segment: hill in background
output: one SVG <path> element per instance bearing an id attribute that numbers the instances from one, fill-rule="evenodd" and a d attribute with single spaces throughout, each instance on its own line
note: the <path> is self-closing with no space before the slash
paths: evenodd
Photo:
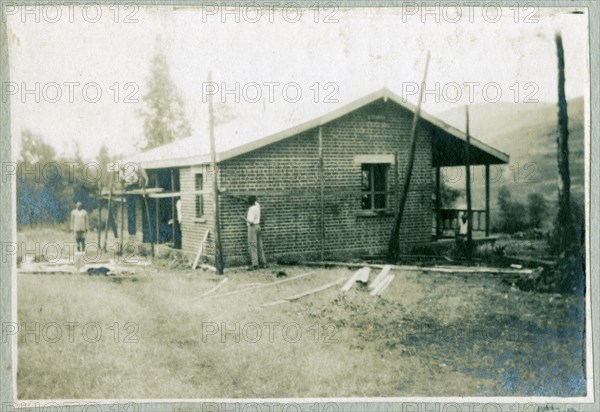
<path id="1" fill-rule="evenodd" d="M 553 214 L 557 199 L 558 168 L 557 163 L 557 139 L 558 109 L 557 104 L 543 103 L 490 103 L 469 106 L 471 135 L 478 139 L 510 155 L 510 164 L 499 167 L 491 167 L 491 191 L 492 223 L 498 212 L 496 207 L 498 191 L 503 185 L 509 189 L 513 198 L 526 203 L 529 193 L 540 193 L 545 197 Z M 583 205 L 584 193 L 584 101 L 582 97 L 568 101 L 569 129 L 569 155 L 572 196 Z M 473 208 L 484 208 L 484 174 L 483 167 L 475 167 L 472 190 Z M 438 117 L 461 130 L 465 130 L 465 119 L 464 106 L 439 114 Z M 457 170 L 446 170 L 447 182 L 450 186 L 465 189 L 464 168 L 462 168 L 462 178 L 456 182 L 450 182 L 457 174 Z M 465 204 L 464 198 L 459 200 L 460 206 Z"/>

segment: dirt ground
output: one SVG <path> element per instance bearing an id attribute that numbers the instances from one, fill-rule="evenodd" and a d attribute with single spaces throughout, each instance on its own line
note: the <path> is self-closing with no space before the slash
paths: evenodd
<path id="1" fill-rule="evenodd" d="M 159 264 L 132 268 L 133 274 L 120 279 L 82 274 L 18 274 L 18 397 L 24 399 L 71 398 L 232 398 L 444 396 L 455 395 L 492 396 L 576 396 L 585 395 L 584 308 L 581 298 L 522 291 L 505 283 L 499 275 L 442 273 L 393 270 L 396 278 L 380 297 L 373 297 L 360 285 L 343 294 L 339 286 L 287 303 L 263 307 L 267 303 L 319 287 L 343 276 L 346 280 L 355 269 L 276 266 L 253 272 L 237 269 L 226 269 L 227 282 L 209 296 L 201 297 L 224 279 L 208 271 L 174 268 Z M 254 286 L 262 286 L 308 273 L 312 274 L 280 284 L 227 294 Z M 286 277 L 275 277 L 281 271 Z M 57 329 L 63 333 L 57 340 Z"/>

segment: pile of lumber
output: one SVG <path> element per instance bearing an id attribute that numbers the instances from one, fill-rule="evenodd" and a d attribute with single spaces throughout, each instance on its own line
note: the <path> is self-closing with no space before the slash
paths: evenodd
<path id="1" fill-rule="evenodd" d="M 341 292 L 347 292 L 357 283 L 367 287 L 371 296 L 380 296 L 392 282 L 395 278 L 395 275 L 388 273 L 392 270 L 392 265 L 384 265 L 378 275 L 371 282 L 369 279 L 371 268 L 366 266 L 361 268 L 355 272 L 351 276 L 341 289 Z"/>

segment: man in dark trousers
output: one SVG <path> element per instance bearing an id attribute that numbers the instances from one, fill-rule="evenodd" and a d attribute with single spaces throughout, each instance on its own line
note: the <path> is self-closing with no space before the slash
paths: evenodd
<path id="1" fill-rule="evenodd" d="M 77 245 L 77 250 L 83 252 L 85 251 L 85 236 L 89 228 L 88 215 L 86 211 L 82 207 L 81 202 L 77 202 L 76 207 L 71 213 L 71 230 L 75 233 Z"/>
<path id="2" fill-rule="evenodd" d="M 266 261 L 263 248 L 260 223 L 261 217 L 261 212 L 260 205 L 257 201 L 256 196 L 249 196 L 248 201 L 249 207 L 246 219 L 245 219 L 248 229 L 248 246 L 251 259 L 251 265 L 247 270 L 253 270 L 258 269 L 260 263 L 260 267 L 266 267 Z"/>

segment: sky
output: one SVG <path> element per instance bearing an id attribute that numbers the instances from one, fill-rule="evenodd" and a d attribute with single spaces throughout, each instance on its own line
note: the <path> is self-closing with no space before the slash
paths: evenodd
<path id="1" fill-rule="evenodd" d="M 225 110 L 235 115 L 234 125 L 277 123 L 292 125 L 303 119 L 325 113 L 384 86 L 416 104 L 428 50 L 430 57 L 423 110 L 433 114 L 468 104 L 493 104 L 497 102 L 557 102 L 557 71 L 555 33 L 561 31 L 566 55 L 566 98 L 584 96 L 588 87 L 588 13 L 574 13 L 574 9 L 486 9 L 469 7 L 436 9 L 382 8 L 260 9 L 207 7 L 135 6 L 120 5 L 108 7 L 15 8 L 8 11 L 10 85 L 3 85 L 2 99 L 10 99 L 13 154 L 18 151 L 21 132 L 26 129 L 43 136 L 61 155 L 72 156 L 77 141 L 84 159 L 93 160 L 104 143 L 113 157 L 137 152 L 135 143 L 143 138 L 141 110 L 156 42 L 164 43 L 173 81 L 180 91 L 194 136 L 208 140 L 207 76 L 210 70 L 215 85 L 214 96 L 217 115 Z M 236 139 L 216 129 L 217 150 L 221 139 Z"/>

